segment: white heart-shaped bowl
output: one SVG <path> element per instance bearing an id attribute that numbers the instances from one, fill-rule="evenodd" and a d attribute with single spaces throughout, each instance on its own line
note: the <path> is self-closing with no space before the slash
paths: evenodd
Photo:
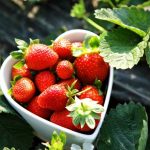
<path id="1" fill-rule="evenodd" d="M 12 67 L 15 62 L 17 61 L 10 56 L 6 58 L 1 67 L 0 74 L 1 79 L 0 82 L 1 88 L 6 98 L 10 104 L 26 121 L 31 125 L 37 136 L 45 141 L 49 141 L 54 130 L 58 132 L 62 131 L 66 133 L 67 137 L 67 143 L 69 144 L 73 143 L 80 144 L 84 142 L 90 142 L 92 143 L 96 138 L 99 132 L 103 122 L 107 109 L 109 102 L 112 89 L 113 79 L 113 68 L 110 67 L 110 70 L 108 80 L 107 91 L 105 99 L 104 106 L 105 111 L 102 113 L 100 122 L 95 130 L 92 134 L 85 134 L 76 132 L 65 128 L 55 124 L 35 115 L 24 108 L 11 98 L 11 97 L 8 93 L 8 89 L 10 88 L 11 72 Z M 78 29 L 74 29 L 76 30 L 71 30 L 64 33 L 59 36 L 56 40 L 60 39 L 61 38 L 69 39 L 71 42 L 80 41 L 82 42 L 84 39 L 86 35 L 98 36 L 96 34 L 89 31 Z"/>

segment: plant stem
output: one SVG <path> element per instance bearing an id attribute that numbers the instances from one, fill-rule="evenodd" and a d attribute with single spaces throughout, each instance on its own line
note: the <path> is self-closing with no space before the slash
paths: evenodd
<path id="1" fill-rule="evenodd" d="M 92 20 L 85 16 L 82 18 L 91 25 L 97 29 L 102 33 L 108 31 L 96 23 Z"/>
<path id="2" fill-rule="evenodd" d="M 112 3 L 112 1 L 111 0 L 108 0 L 109 5 L 113 8 L 117 7 Z"/>

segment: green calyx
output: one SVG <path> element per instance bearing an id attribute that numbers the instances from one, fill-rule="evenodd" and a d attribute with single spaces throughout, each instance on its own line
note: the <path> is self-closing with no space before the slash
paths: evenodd
<path id="1" fill-rule="evenodd" d="M 25 54 L 28 47 L 33 44 L 38 44 L 39 43 L 39 39 L 33 39 L 35 40 L 30 39 L 29 38 L 30 42 L 29 44 L 23 40 L 19 39 L 15 39 L 15 41 L 17 45 L 17 48 L 20 50 L 13 51 L 9 54 L 15 59 L 20 60 L 24 59 Z"/>
<path id="2" fill-rule="evenodd" d="M 90 90 L 90 88 L 87 89 L 79 92 L 79 90 L 77 89 L 75 89 L 75 85 L 77 82 L 77 80 L 76 80 L 70 85 L 72 86 L 68 86 L 67 89 L 67 94 L 66 95 L 68 98 L 67 106 L 75 102 L 75 101 L 74 97 L 77 96 L 78 96 L 85 92 L 86 91 Z"/>
<path id="3" fill-rule="evenodd" d="M 101 114 L 104 110 L 104 107 L 102 105 L 98 104 L 97 105 L 97 101 L 94 101 L 89 98 L 87 98 L 80 100 L 79 98 L 75 97 L 75 102 L 72 104 L 66 107 L 67 110 L 70 111 L 69 117 L 72 117 L 73 121 L 73 123 L 75 126 L 80 125 L 82 129 L 83 128 L 85 124 L 89 127 L 89 128 L 94 129 L 96 125 L 95 119 L 99 120 L 100 118 L 100 112 Z"/>
<path id="4" fill-rule="evenodd" d="M 83 43 L 81 47 L 72 47 L 72 52 L 74 57 L 78 57 L 85 54 L 94 53 L 99 53 L 100 49 L 99 51 L 99 37 L 97 36 L 91 36 L 87 35 L 85 38 L 85 41 L 84 39 Z"/>
<path id="5" fill-rule="evenodd" d="M 12 90 L 17 81 L 23 77 L 19 75 L 17 77 L 16 75 L 12 81 L 10 81 L 11 85 L 11 87 L 8 91 L 8 94 L 11 95 L 12 95 Z"/>

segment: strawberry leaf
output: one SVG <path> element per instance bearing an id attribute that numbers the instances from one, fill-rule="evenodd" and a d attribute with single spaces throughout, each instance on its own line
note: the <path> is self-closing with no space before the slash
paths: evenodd
<path id="1" fill-rule="evenodd" d="M 86 13 L 85 4 L 84 5 L 84 0 L 80 0 L 78 4 L 77 2 L 73 7 L 71 11 L 71 14 L 69 14 L 73 17 L 79 18 L 79 19 L 83 18 Z"/>
<path id="2" fill-rule="evenodd" d="M 126 28 L 134 32 L 143 37 L 147 35 L 146 34 L 148 30 L 150 22 L 150 12 L 146 11 L 145 10 L 134 7 L 123 7 L 121 8 L 114 8 L 113 10 L 108 8 L 108 9 L 103 8 L 95 11 L 95 17 L 99 19 L 111 22 L 120 26 L 124 28 Z"/>
<path id="3" fill-rule="evenodd" d="M 0 149 L 2 149 L 6 146 L 10 148 L 13 147 L 14 147 L 18 150 L 18 149 L 22 150 L 26 150 L 30 148 L 32 144 L 33 140 L 33 136 L 31 127 L 13 110 L 7 102 L 3 95 L 2 97 L 1 95 L 0 100 L 0 136 Z"/>
<path id="4" fill-rule="evenodd" d="M 10 53 L 11 56 L 15 59 L 16 59 L 20 60 L 24 58 L 24 53 L 20 50 L 18 51 L 14 51 Z"/>
<path id="5" fill-rule="evenodd" d="M 48 143 L 43 143 L 43 146 L 44 144 L 47 148 L 44 150 L 63 150 L 66 143 L 66 134 L 64 132 L 60 132 L 60 134 L 57 134 L 56 130 L 55 132 L 54 130 L 51 141 L 50 143 L 46 142 Z"/>
<path id="6" fill-rule="evenodd" d="M 148 134 L 148 120 L 146 112 L 144 107 L 139 104 L 136 104 L 132 102 L 128 103 L 130 104 L 122 104 L 124 105 L 119 104 L 116 108 L 117 109 L 111 109 L 110 113 L 106 117 L 103 124 L 102 128 L 96 143 L 96 147 L 97 149 L 108 150 L 108 149 L 112 150 L 116 150 L 116 146 L 118 150 L 145 150 Z"/>
<path id="7" fill-rule="evenodd" d="M 145 50 L 146 60 L 149 66 L 150 66 L 150 42 L 148 42 L 147 48 Z"/>
<path id="8" fill-rule="evenodd" d="M 118 29 L 116 29 L 110 32 L 103 33 L 100 37 L 100 54 L 104 59 L 104 60 L 110 64 L 110 66 L 114 67 L 118 69 L 124 69 L 131 68 L 138 63 L 140 59 L 143 56 L 144 52 L 145 47 L 146 49 L 148 38 L 149 40 L 149 35 L 146 35 L 143 39 L 143 40 L 136 34 L 126 29 L 120 28 Z"/>

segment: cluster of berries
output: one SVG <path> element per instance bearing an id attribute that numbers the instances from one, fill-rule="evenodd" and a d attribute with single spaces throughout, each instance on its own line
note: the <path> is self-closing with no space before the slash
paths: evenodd
<path id="1" fill-rule="evenodd" d="M 10 92 L 11 90 L 11 95 L 14 100 L 21 104 L 25 104 L 25 108 L 31 112 L 60 126 L 79 132 L 89 132 L 95 128 L 98 124 L 100 119 L 100 115 L 103 110 L 103 106 L 104 97 L 100 90 L 94 84 L 95 80 L 103 82 L 107 78 L 108 74 L 109 68 L 108 64 L 104 62 L 103 58 L 99 54 L 98 52 L 85 53 L 85 52 L 78 57 L 74 57 L 72 51 L 74 49 L 82 49 L 83 45 L 83 42 L 78 42 L 76 41 L 71 43 L 68 39 L 61 39 L 57 41 L 54 41 L 51 46 L 40 44 L 38 40 L 30 40 L 30 44 L 28 44 L 22 40 L 15 40 L 18 45 L 19 51 L 15 51 L 11 53 L 12 57 L 13 57 L 19 61 L 13 65 L 12 70 L 12 77 L 13 81 L 11 81 L 12 86 Z"/>

